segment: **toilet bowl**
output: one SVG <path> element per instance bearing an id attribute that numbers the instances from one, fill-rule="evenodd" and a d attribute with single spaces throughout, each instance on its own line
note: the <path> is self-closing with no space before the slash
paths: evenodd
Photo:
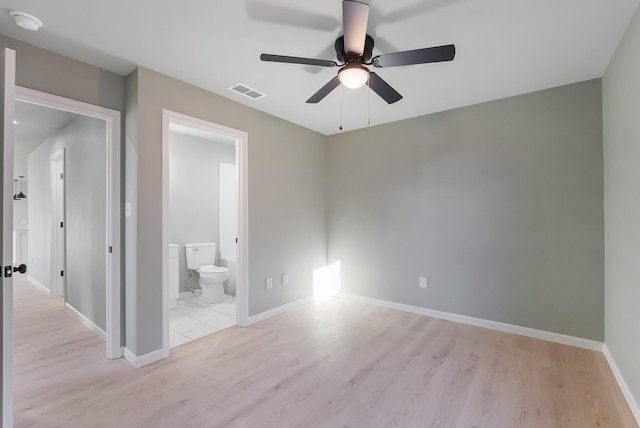
<path id="1" fill-rule="evenodd" d="M 206 265 L 197 270 L 199 277 L 199 284 L 202 290 L 202 294 L 198 298 L 207 303 L 219 303 L 224 301 L 225 297 L 223 284 L 230 276 L 228 268 L 211 265 Z"/>
<path id="2" fill-rule="evenodd" d="M 185 244 L 186 258 L 187 268 L 198 273 L 199 277 L 199 284 L 203 292 L 198 298 L 207 303 L 219 303 L 224 301 L 224 288 L 223 284 L 229 277 L 229 268 L 223 267 L 215 266 L 216 244 L 212 242 Z"/>

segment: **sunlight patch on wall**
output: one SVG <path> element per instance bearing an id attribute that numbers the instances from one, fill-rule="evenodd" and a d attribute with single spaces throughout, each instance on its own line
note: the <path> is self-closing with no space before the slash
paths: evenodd
<path id="1" fill-rule="evenodd" d="M 313 274 L 314 294 L 314 299 L 319 300 L 333 296 L 340 291 L 341 286 L 340 273 L 340 261 L 337 262 L 322 268 L 315 269 Z"/>

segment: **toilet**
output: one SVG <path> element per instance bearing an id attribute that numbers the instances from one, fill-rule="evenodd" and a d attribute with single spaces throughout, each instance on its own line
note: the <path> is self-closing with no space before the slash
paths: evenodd
<path id="1" fill-rule="evenodd" d="M 199 284 L 202 290 L 202 294 L 198 298 L 207 303 L 218 303 L 223 302 L 225 298 L 223 284 L 229 277 L 229 269 L 225 267 L 214 266 L 216 251 L 216 243 L 209 242 L 207 243 L 199 243 L 185 244 L 187 269 L 197 271 L 199 278 Z"/>

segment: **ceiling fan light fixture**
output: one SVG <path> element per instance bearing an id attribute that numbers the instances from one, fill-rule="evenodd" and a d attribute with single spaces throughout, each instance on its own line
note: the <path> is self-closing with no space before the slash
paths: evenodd
<path id="1" fill-rule="evenodd" d="M 13 19 L 16 25 L 20 26 L 20 27 L 30 31 L 36 31 L 41 28 L 43 24 L 41 20 L 34 16 L 24 12 L 18 11 L 11 11 L 10 15 Z"/>
<path id="2" fill-rule="evenodd" d="M 369 77 L 369 70 L 365 67 L 360 64 L 356 63 L 352 63 L 347 65 L 340 69 L 338 73 L 338 77 L 341 83 L 346 87 L 352 89 L 356 89 L 364 85 L 368 81 Z"/>

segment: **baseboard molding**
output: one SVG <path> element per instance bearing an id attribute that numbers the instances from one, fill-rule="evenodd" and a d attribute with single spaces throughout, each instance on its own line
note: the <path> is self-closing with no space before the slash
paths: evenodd
<path id="1" fill-rule="evenodd" d="M 619 386 L 622 391 L 625 398 L 639 426 L 640 424 L 640 408 L 638 404 L 635 400 L 619 369 L 605 342 L 603 349 L 603 353 L 610 367 Z"/>
<path id="2" fill-rule="evenodd" d="M 130 364 L 136 368 L 140 368 L 158 361 L 164 359 L 170 355 L 163 349 L 159 349 L 155 351 L 139 356 L 135 355 L 131 350 L 125 347 L 124 350 L 124 357 Z"/>
<path id="3" fill-rule="evenodd" d="M 85 326 L 95 334 L 106 342 L 107 339 L 106 332 L 92 321 L 68 303 L 65 303 L 65 308 L 81 322 Z"/>
<path id="4" fill-rule="evenodd" d="M 249 317 L 247 326 L 249 326 L 272 317 L 286 312 L 313 301 L 313 296 L 309 296 L 281 306 L 272 309 Z"/>
<path id="5" fill-rule="evenodd" d="M 396 310 L 460 323 L 504 332 L 567 345 L 595 351 L 602 352 L 604 343 L 582 338 L 520 326 L 451 313 L 424 308 L 377 299 L 346 293 L 338 293 L 336 297 Z"/>
<path id="6" fill-rule="evenodd" d="M 33 285 L 37 288 L 39 289 L 46 294 L 46 295 L 51 296 L 51 291 L 31 276 L 27 276 L 27 280 Z"/>

